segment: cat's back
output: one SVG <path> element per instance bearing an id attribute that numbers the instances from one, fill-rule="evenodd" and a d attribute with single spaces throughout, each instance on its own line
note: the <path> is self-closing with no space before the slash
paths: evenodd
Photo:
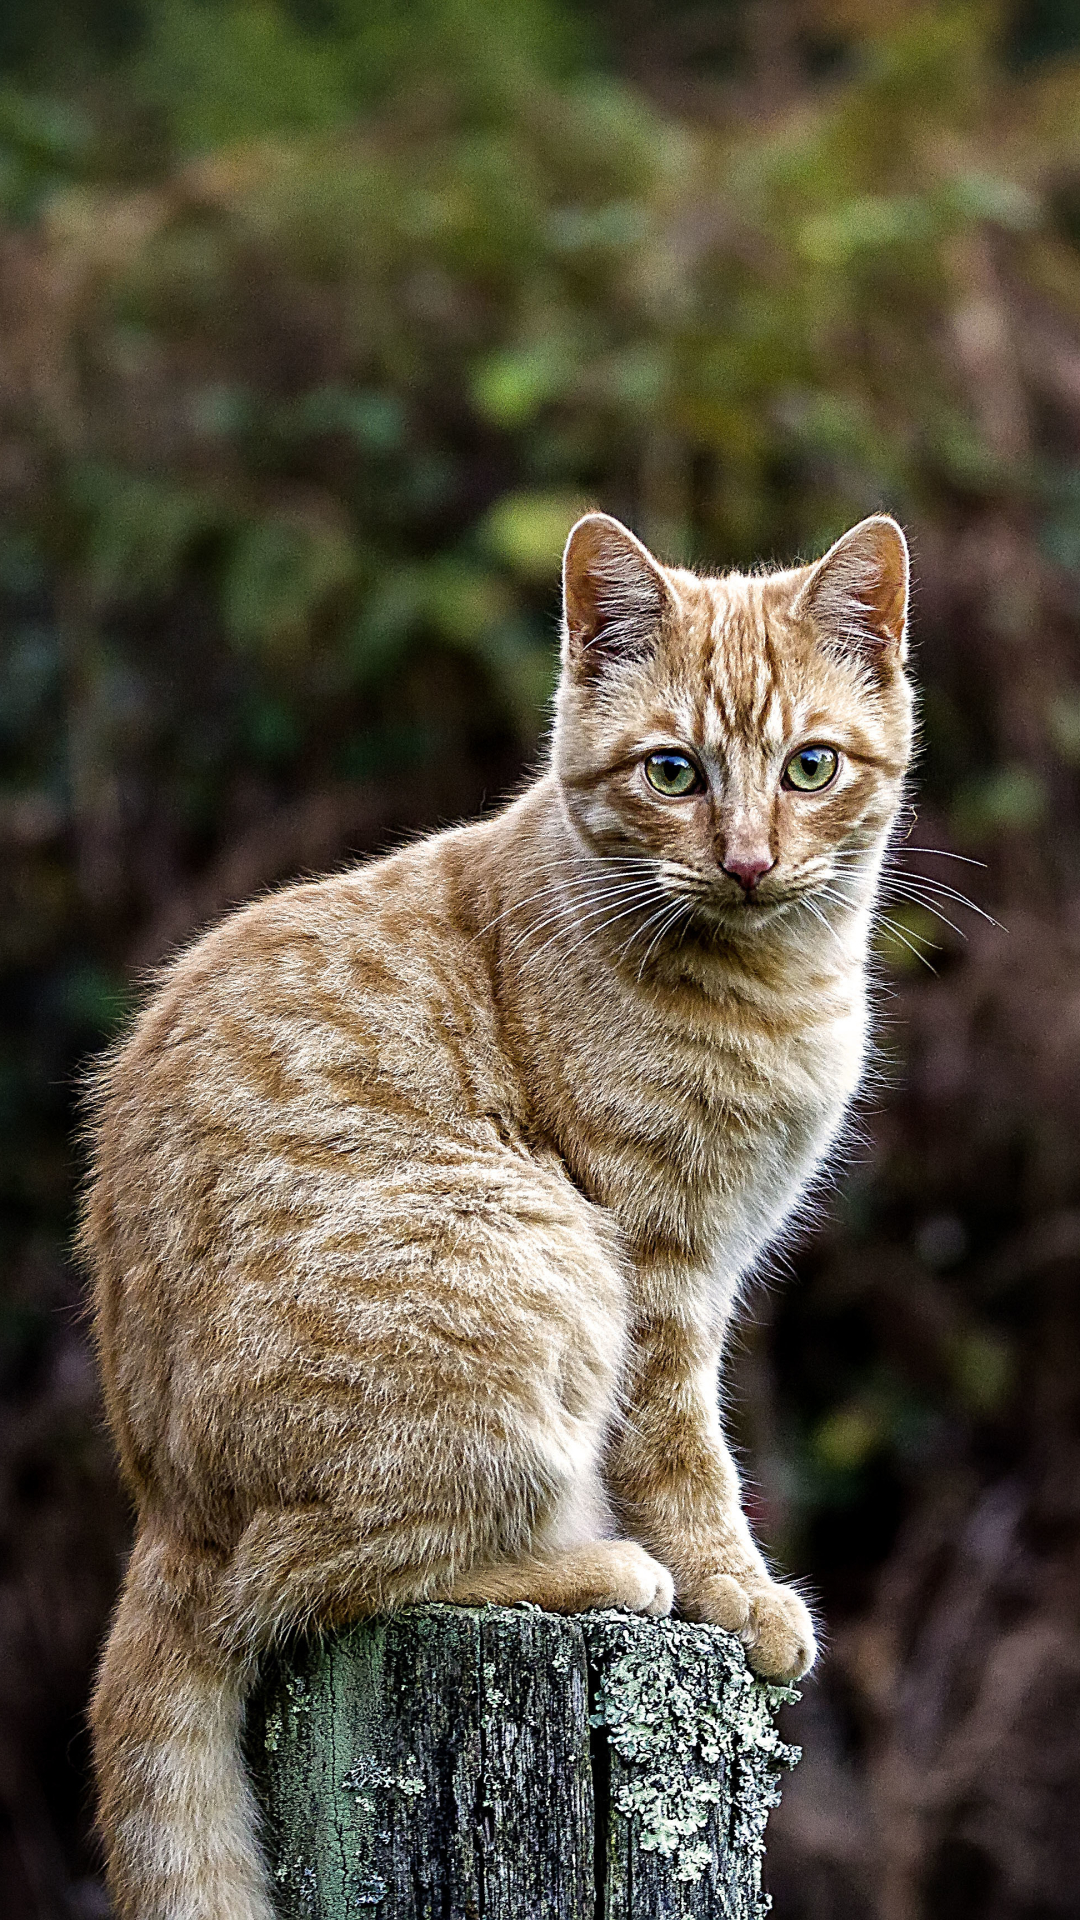
<path id="1" fill-rule="evenodd" d="M 106 1063 L 92 1097 L 103 1156 L 118 1134 L 129 1152 L 145 1134 L 147 1120 L 184 1128 L 181 1146 L 196 1115 L 206 1118 L 211 1145 L 216 1128 L 236 1133 L 316 1120 L 331 1126 L 333 1111 L 360 1102 L 373 1118 L 395 1084 L 399 1113 L 413 1084 L 430 1120 L 444 1102 L 447 1118 L 465 1114 L 472 1071 L 490 1051 L 491 1026 L 474 917 L 464 909 L 459 877 L 482 826 L 440 835 L 384 859 L 273 893 L 229 916 L 171 964 L 125 1042 Z M 467 1062 L 454 1040 L 472 1039 L 475 1058 Z"/>
<path id="2" fill-rule="evenodd" d="M 379 861 L 268 896 L 226 919 L 173 962 L 126 1040 L 107 1060 L 90 1091 L 92 1170 L 82 1238 L 95 1275 L 104 1340 L 119 1301 L 151 1300 L 199 1285 L 224 1248 L 296 1232 L 308 1210 L 332 1211 L 336 1189 L 375 1190 L 401 1180 L 403 1167 L 442 1138 L 446 1152 L 481 1145 L 495 1115 L 513 1111 L 517 1095 L 498 1042 L 490 985 L 464 878 L 483 852 L 483 823 L 434 837 Z"/>

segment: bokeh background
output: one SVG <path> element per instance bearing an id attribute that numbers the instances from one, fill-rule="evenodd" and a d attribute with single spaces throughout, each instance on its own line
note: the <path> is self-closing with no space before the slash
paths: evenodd
<path id="1" fill-rule="evenodd" d="M 867 510 L 892 508 L 911 533 L 925 746 L 879 959 L 880 1053 L 857 1156 L 782 1284 L 760 1288 L 730 1360 L 730 1399 L 760 1534 L 820 1594 L 829 1651 L 787 1729 L 807 1750 L 771 1828 L 768 1870 L 779 1920 L 1044 1920 L 1080 1913 L 1080 16 L 1075 0 L 926 8 L 889 0 L 7 0 L 0 13 L 0 1091 L 3 1290 L 0 1317 L 0 1905 L 11 1920 L 100 1920 L 108 1912 L 91 1835 L 84 1697 L 126 1547 L 128 1520 L 100 1419 L 80 1278 L 68 1251 L 80 1162 L 74 1097 L 79 1068 L 122 1024 L 141 975 L 199 927 L 258 890 L 497 803 L 540 751 L 553 672 L 558 553 L 577 509 L 596 503 L 626 518 L 663 556 L 713 568 L 811 555 Z"/>

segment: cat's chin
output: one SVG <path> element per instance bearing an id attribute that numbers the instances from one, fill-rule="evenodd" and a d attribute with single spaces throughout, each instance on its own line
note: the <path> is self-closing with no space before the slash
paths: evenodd
<path id="1" fill-rule="evenodd" d="M 705 900 L 699 909 L 699 920 L 705 926 L 729 939 L 755 939 L 778 925 L 796 903 L 794 898 L 780 897 L 760 900 L 752 899 L 739 901 L 717 900 Z"/>

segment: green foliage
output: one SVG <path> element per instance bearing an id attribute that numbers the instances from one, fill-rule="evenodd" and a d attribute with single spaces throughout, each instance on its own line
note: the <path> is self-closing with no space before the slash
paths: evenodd
<path id="1" fill-rule="evenodd" d="M 202 150 L 283 131 L 321 131 L 340 127 L 356 114 L 430 83 L 455 86 L 471 111 L 483 115 L 507 96 L 562 73 L 584 47 L 585 36 L 562 10 L 544 0 L 421 0 L 404 8 L 392 0 L 333 0 L 315 16 L 277 0 L 158 0 L 146 9 L 145 46 L 136 70 L 136 85 L 157 110 L 178 148 Z"/>
<path id="2" fill-rule="evenodd" d="M 473 652 L 519 713 L 537 677 L 520 642 L 492 646 L 500 627 L 548 644 L 551 584 L 565 531 L 581 505 L 603 499 L 675 554 L 720 564 L 815 545 L 882 501 L 910 515 L 951 489 L 992 494 L 1009 482 L 956 356 L 937 347 L 962 284 L 964 246 L 992 229 L 1045 252 L 1055 247 L 1034 183 L 1001 152 L 987 37 L 977 14 L 934 9 L 870 44 L 848 85 L 789 123 L 717 137 L 675 126 L 611 80 L 559 72 L 553 13 L 444 1 L 416 11 L 337 6 L 315 32 L 284 6 L 164 3 L 153 10 L 138 72 L 159 98 L 176 146 L 216 151 L 136 201 L 116 186 L 83 187 L 51 212 L 70 271 L 94 280 L 94 300 L 81 317 L 80 399 L 88 417 L 90 457 L 71 478 L 83 545 L 71 556 L 103 610 L 201 590 L 216 604 L 224 638 L 250 651 L 333 654 L 339 684 L 360 684 L 426 632 Z M 357 106 L 386 100 L 393 73 L 396 107 L 355 123 Z"/>
<path id="3" fill-rule="evenodd" d="M 30 221 L 52 192 L 83 172 L 92 153 L 93 129 L 89 119 L 73 104 L 4 86 L 0 88 L 0 208 L 19 221 Z"/>

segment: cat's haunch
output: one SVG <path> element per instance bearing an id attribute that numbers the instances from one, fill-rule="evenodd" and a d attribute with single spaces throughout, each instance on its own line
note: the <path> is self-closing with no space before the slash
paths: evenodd
<path id="1" fill-rule="evenodd" d="M 93 1720 L 101 1818 L 118 1920 L 272 1920 L 241 1749 L 243 1705 L 259 1654 L 281 1636 L 429 1598 L 682 1612 L 740 1633 L 759 1673 L 796 1678 L 814 1659 L 812 1620 L 800 1596 L 774 1580 L 750 1534 L 718 1412 L 719 1359 L 741 1280 L 788 1223 L 838 1135 L 862 1071 L 867 1031 L 867 957 L 877 883 L 912 747 L 912 696 L 904 671 L 908 552 L 895 521 L 874 515 L 808 568 L 710 578 L 663 566 L 616 520 L 590 513 L 571 532 L 564 564 L 563 668 L 549 766 L 504 812 L 323 880 L 274 893 L 225 920 L 175 961 L 93 1086 L 93 1174 L 83 1224 L 110 1420 L 138 1512 L 138 1536 L 97 1684 Z"/>

